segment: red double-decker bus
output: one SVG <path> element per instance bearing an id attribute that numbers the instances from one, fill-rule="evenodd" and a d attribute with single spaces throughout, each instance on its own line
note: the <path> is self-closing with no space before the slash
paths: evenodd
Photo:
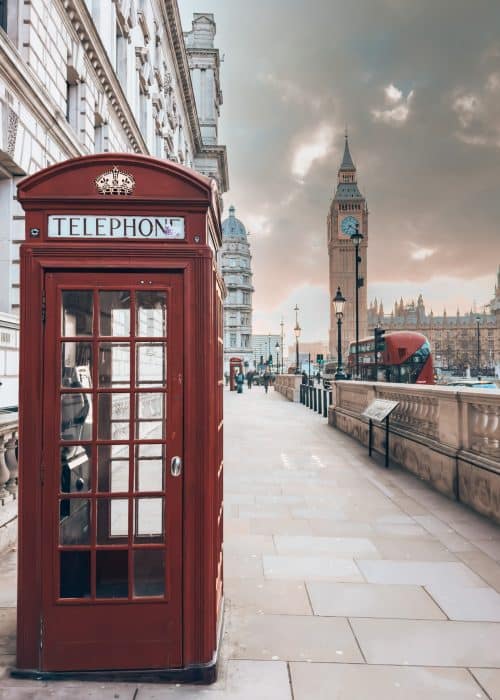
<path id="1" fill-rule="evenodd" d="M 387 333 L 382 337 L 377 339 L 377 352 L 375 356 L 375 337 L 370 337 L 359 341 L 359 365 L 360 379 L 367 381 L 381 381 L 401 383 L 426 384 L 435 384 L 435 379 L 433 361 L 429 342 L 423 334 L 415 332 L 397 331 Z M 350 343 L 347 367 L 351 377 L 355 376 L 356 364 L 356 342 Z"/>

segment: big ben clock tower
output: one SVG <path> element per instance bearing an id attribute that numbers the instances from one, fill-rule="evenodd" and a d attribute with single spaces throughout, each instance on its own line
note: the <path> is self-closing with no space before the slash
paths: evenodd
<path id="1" fill-rule="evenodd" d="M 359 248 L 359 266 L 358 273 L 360 281 L 358 307 L 359 339 L 367 336 L 367 289 L 366 285 L 368 232 L 368 210 L 366 200 L 358 189 L 356 168 L 350 153 L 347 132 L 343 158 L 338 174 L 337 188 L 331 204 L 327 220 L 328 249 L 329 257 L 330 317 L 329 350 L 332 357 L 337 357 L 337 321 L 331 301 L 335 295 L 339 286 L 346 300 L 342 325 L 342 347 L 344 366 L 347 360 L 347 350 L 350 342 L 355 340 L 356 259 L 355 246 L 350 236 L 357 230 L 363 235 Z"/>

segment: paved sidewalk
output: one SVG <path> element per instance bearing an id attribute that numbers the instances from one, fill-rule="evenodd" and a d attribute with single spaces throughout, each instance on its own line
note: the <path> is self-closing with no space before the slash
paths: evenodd
<path id="1" fill-rule="evenodd" d="M 236 700 L 454 700 L 481 698 L 500 699 L 500 529 L 458 504 L 441 497 L 409 474 L 369 460 L 364 447 L 326 425 L 326 421 L 302 405 L 289 403 L 278 394 L 255 387 L 241 395 L 225 393 L 225 566 L 226 620 L 219 682 L 209 687 L 123 684 L 45 683 L 0 680 L 0 700 L 46 698 L 148 700 L 164 698 Z M 13 567 L 0 571 L 0 668 L 13 661 L 14 630 Z"/>

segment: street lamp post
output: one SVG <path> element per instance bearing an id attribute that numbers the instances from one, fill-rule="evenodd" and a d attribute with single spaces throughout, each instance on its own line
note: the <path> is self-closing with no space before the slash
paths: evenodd
<path id="1" fill-rule="evenodd" d="M 359 288 L 363 286 L 364 282 L 364 278 L 359 278 L 359 263 L 361 262 L 361 258 L 359 254 L 359 247 L 363 237 L 359 230 L 359 223 L 356 223 L 356 227 L 355 231 L 351 236 L 351 240 L 355 246 L 355 340 L 356 344 L 355 353 L 356 379 L 359 379 L 360 374 L 359 367 Z"/>
<path id="2" fill-rule="evenodd" d="M 339 286 L 336 295 L 333 300 L 333 303 L 337 320 L 337 371 L 335 375 L 335 380 L 346 379 L 346 376 L 343 370 L 342 361 L 342 344 L 341 329 L 344 312 L 344 307 L 346 299 L 343 296 Z"/>
<path id="3" fill-rule="evenodd" d="M 280 345 L 278 341 L 277 341 L 275 345 L 276 355 L 276 373 L 279 374 L 280 372 L 279 355 Z"/>
<path id="4" fill-rule="evenodd" d="M 283 374 L 284 370 L 283 366 L 284 362 L 284 327 L 283 316 L 280 323 L 281 329 L 281 374 Z"/>
<path id="5" fill-rule="evenodd" d="M 301 331 L 301 328 L 298 322 L 298 314 L 299 308 L 297 304 L 295 308 L 296 316 L 296 324 L 294 328 L 294 332 L 296 340 L 296 374 L 300 374 L 299 363 L 299 339 Z"/>
<path id="6" fill-rule="evenodd" d="M 477 339 L 477 375 L 479 378 L 480 372 L 480 320 L 481 320 L 479 316 L 476 317 Z"/>

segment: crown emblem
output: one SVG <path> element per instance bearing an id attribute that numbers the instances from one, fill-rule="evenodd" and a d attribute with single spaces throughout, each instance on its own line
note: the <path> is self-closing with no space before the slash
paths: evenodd
<path id="1" fill-rule="evenodd" d="M 95 179 L 95 184 L 99 193 L 105 195 L 128 195 L 132 193 L 135 187 L 135 178 L 129 173 L 120 170 L 115 165 L 112 169 L 103 173 Z"/>

